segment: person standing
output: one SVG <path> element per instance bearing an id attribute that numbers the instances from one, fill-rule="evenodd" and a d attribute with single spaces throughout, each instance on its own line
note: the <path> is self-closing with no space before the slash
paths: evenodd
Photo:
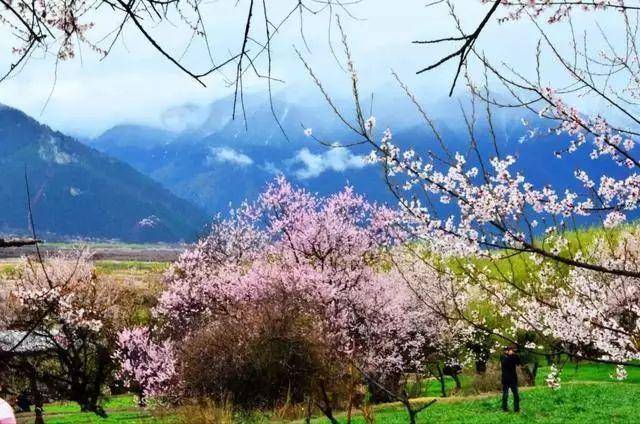
<path id="1" fill-rule="evenodd" d="M 510 389 L 514 399 L 514 412 L 520 412 L 520 402 L 518 388 L 517 366 L 521 364 L 520 358 L 516 353 L 516 347 L 510 346 L 505 349 L 505 353 L 501 359 L 501 367 L 502 377 L 501 379 L 503 392 L 502 397 L 502 407 L 503 411 L 508 412 L 508 395 Z"/>

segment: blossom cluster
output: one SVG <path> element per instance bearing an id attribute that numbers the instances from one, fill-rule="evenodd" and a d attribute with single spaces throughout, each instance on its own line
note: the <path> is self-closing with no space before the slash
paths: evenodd
<path id="1" fill-rule="evenodd" d="M 547 376 L 546 381 L 548 387 L 553 390 L 559 390 L 561 387 L 561 382 L 560 371 L 556 365 L 552 364 L 550 368 L 550 371 Z"/>
<path id="2" fill-rule="evenodd" d="M 104 324 L 104 314 L 100 304 L 88 304 L 86 295 L 90 292 L 96 292 L 98 284 L 92 263 L 84 252 L 81 256 L 76 258 L 66 255 L 60 255 L 49 258 L 42 262 L 25 259 L 21 277 L 14 294 L 22 307 L 21 314 L 23 318 L 44 316 L 44 322 L 38 327 L 46 327 L 55 332 L 62 328 L 71 333 L 88 331 L 94 333 L 100 332 Z"/>
<path id="3" fill-rule="evenodd" d="M 564 281 L 557 281 L 552 272 L 542 272 L 537 274 L 539 281 L 537 288 L 540 293 L 545 293 L 534 298 L 526 297 L 519 300 L 517 325 L 520 329 L 537 331 L 556 340 L 562 341 L 568 349 L 578 355 L 589 356 L 595 351 L 601 359 L 623 362 L 640 359 L 640 350 L 637 343 L 640 332 L 640 287 L 635 277 L 610 274 L 582 268 L 573 268 Z M 637 270 L 640 265 L 638 254 L 637 232 L 630 230 L 621 234 L 619 244 L 612 252 L 604 239 L 596 240 L 590 250 L 589 255 L 595 263 L 604 267 L 617 267 L 628 270 Z"/>
<path id="4" fill-rule="evenodd" d="M 626 380 L 628 376 L 628 372 L 626 370 L 624 365 L 616 365 L 614 373 L 610 375 L 611 378 L 616 380 L 618 381 L 622 381 Z"/>
<path id="5" fill-rule="evenodd" d="M 602 0 L 580 1 L 563 1 L 541 0 L 501 0 L 501 6 L 509 10 L 508 14 L 500 21 L 517 20 L 529 16 L 538 18 L 546 14 L 547 16 L 546 21 L 551 24 L 559 22 L 569 17 L 574 10 L 593 11 L 604 10 L 610 8 L 616 10 L 620 10 L 625 7 L 625 0 Z M 484 3 L 493 3 L 493 0 L 480 0 Z"/>
<path id="6" fill-rule="evenodd" d="M 214 222 L 211 233 L 182 255 L 167 273 L 167 286 L 153 313 L 159 324 L 151 338 L 149 329 L 136 329 L 123 333 L 120 338 L 124 372 L 144 388 L 145 393 L 156 395 L 174 386 L 180 374 L 179 351 L 184 341 L 204 327 L 229 319 L 254 322 L 264 305 L 278 304 L 278 313 L 287 313 L 291 316 L 304 316 L 309 328 L 324 345 L 332 360 L 344 364 L 353 363 L 362 370 L 380 375 L 418 369 L 422 365 L 425 347 L 443 333 L 443 327 L 419 301 L 397 272 L 383 265 L 391 261 L 390 254 L 406 236 L 398 212 L 387 207 L 369 203 L 350 188 L 324 198 L 296 188 L 281 177 L 267 187 L 255 203 L 245 204 L 227 219 Z"/>
<path id="7" fill-rule="evenodd" d="M 139 327 L 123 330 L 118 337 L 116 358 L 120 364 L 119 377 L 126 382 L 135 382 L 143 387 L 147 396 L 154 396 L 163 393 L 175 377 L 175 367 L 174 352 L 171 344 L 166 341 L 158 344 L 152 341 L 148 329 Z"/>

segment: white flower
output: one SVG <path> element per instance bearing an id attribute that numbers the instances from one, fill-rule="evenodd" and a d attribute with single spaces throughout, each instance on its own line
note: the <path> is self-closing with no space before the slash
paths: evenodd
<path id="1" fill-rule="evenodd" d="M 622 381 L 627 379 L 628 375 L 628 374 L 624 366 L 625 365 L 618 365 L 617 364 L 616 369 L 614 374 L 610 374 L 610 378 L 615 379 L 618 381 Z"/>
<path id="2" fill-rule="evenodd" d="M 367 132 L 370 132 L 376 125 L 376 118 L 373 116 L 372 116 L 368 118 L 365 123 L 365 128 Z"/>
<path id="3" fill-rule="evenodd" d="M 613 211 L 608 214 L 605 218 L 603 222 L 604 227 L 607 228 L 613 228 L 619 225 L 625 221 L 627 216 L 622 213 L 617 211 Z"/>
<path id="4" fill-rule="evenodd" d="M 546 380 L 547 386 L 553 390 L 557 390 L 561 388 L 561 382 L 560 373 L 554 363 L 553 365 L 552 363 L 550 372 L 548 375 Z"/>
<path id="5" fill-rule="evenodd" d="M 305 136 L 310 137 L 311 137 L 313 133 L 312 128 L 306 128 L 304 131 Z"/>

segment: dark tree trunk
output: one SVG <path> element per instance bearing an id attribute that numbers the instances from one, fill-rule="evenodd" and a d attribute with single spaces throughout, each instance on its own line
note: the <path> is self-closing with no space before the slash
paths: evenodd
<path id="1" fill-rule="evenodd" d="M 377 385 L 370 380 L 367 381 L 369 392 L 371 396 L 370 400 L 373 404 L 393 402 L 397 400 L 388 393 L 389 392 L 396 393 L 401 387 L 401 376 L 392 375 L 375 381 L 380 381 L 379 384 L 386 388 L 388 391 L 383 390 Z"/>
<path id="2" fill-rule="evenodd" d="M 435 399 L 420 407 L 414 408 L 411 404 L 408 397 L 406 397 L 406 392 L 404 397 L 401 401 L 405 407 L 407 411 L 409 418 L 409 424 L 416 424 L 416 419 L 418 414 L 427 408 L 437 401 Z"/>
<path id="3" fill-rule="evenodd" d="M 482 374 L 486 373 L 487 367 L 487 361 L 485 360 L 478 360 L 476 361 L 475 362 L 475 370 L 477 374 Z"/>
<path id="4" fill-rule="evenodd" d="M 416 424 L 416 417 L 417 413 L 415 411 L 411 410 L 408 411 L 409 415 L 409 423 L 412 424 Z"/>
<path id="5" fill-rule="evenodd" d="M 442 397 L 447 397 L 445 376 L 439 364 L 436 364 L 437 375 L 437 379 L 438 379 L 440 384 L 441 392 Z"/>
<path id="6" fill-rule="evenodd" d="M 461 382 L 458 374 L 452 374 L 451 376 L 453 379 L 455 383 L 455 388 L 456 392 L 459 392 L 461 389 Z"/>
<path id="7" fill-rule="evenodd" d="M 43 398 L 41 393 L 38 387 L 37 380 L 37 376 L 35 371 L 32 367 L 29 378 L 30 388 L 31 394 L 33 398 L 35 417 L 34 424 L 43 424 L 45 423 L 43 415 Z"/>
<path id="8" fill-rule="evenodd" d="M 305 423 L 308 424 L 310 424 L 311 420 L 312 410 L 312 400 L 310 396 L 307 396 L 306 403 Z"/>
<path id="9" fill-rule="evenodd" d="M 318 403 L 317 404 L 319 408 L 330 422 L 332 424 L 340 424 L 337 420 L 333 415 L 333 407 L 325 388 L 324 382 L 320 382 L 320 393 L 322 397 L 322 404 Z"/>

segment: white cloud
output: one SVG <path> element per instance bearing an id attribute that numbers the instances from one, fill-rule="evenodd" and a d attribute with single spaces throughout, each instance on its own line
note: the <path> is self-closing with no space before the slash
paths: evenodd
<path id="1" fill-rule="evenodd" d="M 252 165 L 254 161 L 247 155 L 237 151 L 229 147 L 213 148 L 211 154 L 211 155 L 207 157 L 207 162 L 210 163 L 214 162 L 223 163 L 229 163 L 240 166 L 247 166 Z"/>
<path id="2" fill-rule="evenodd" d="M 277 165 L 272 162 L 268 161 L 266 161 L 262 167 L 263 170 L 271 174 L 276 175 L 282 174 L 283 172 Z"/>
<path id="3" fill-rule="evenodd" d="M 311 152 L 306 148 L 302 148 L 292 160 L 293 163 L 300 163 L 304 166 L 295 172 L 296 176 L 301 179 L 313 178 L 318 176 L 327 171 L 343 172 L 348 169 L 358 169 L 362 168 L 368 164 L 364 156 L 354 155 L 346 148 L 333 148 L 321 154 L 315 154 Z"/>
<path id="4" fill-rule="evenodd" d="M 186 121 L 162 120 L 164 111 L 185 104 L 204 105 L 234 92 L 227 83 L 233 72 L 233 65 L 205 78 L 205 89 L 151 47 L 145 37 L 130 23 L 124 29 L 123 37 L 105 59 L 83 47 L 82 60 L 56 61 L 56 54 L 35 55 L 23 70 L 1 84 L 0 101 L 21 109 L 39 120 L 65 132 L 94 136 L 114 125 L 125 122 L 183 127 Z M 383 105 L 381 93 L 398 93 L 397 86 L 388 73 L 393 67 L 427 107 L 447 96 L 454 69 L 453 63 L 425 74 L 414 73 L 459 47 L 454 42 L 427 46 L 411 44 L 414 39 L 434 39 L 456 35 L 456 27 L 445 4 L 427 8 L 422 1 L 370 1 L 352 2 L 347 8 L 356 19 L 352 19 L 343 14 L 343 22 L 360 74 L 362 95 L 375 92 L 374 110 Z M 500 63 L 504 60 L 518 69 L 535 69 L 539 30 L 528 20 L 499 23 L 497 18 L 505 14 L 500 11 L 487 25 L 474 47 L 489 54 L 488 60 Z M 290 19 L 279 31 L 273 46 L 274 76 L 287 82 L 281 87 L 304 104 L 311 99 L 323 100 L 291 45 L 303 48 L 296 19 Z M 312 68 L 321 72 L 322 83 L 329 92 L 348 94 L 348 82 L 341 67 L 332 62 L 332 49 L 339 47 L 339 37 L 334 37 L 332 46 L 327 42 L 328 14 L 305 17 L 304 28 L 312 55 L 304 54 Z M 246 9 L 243 3 L 215 1 L 203 3 L 201 11 L 206 20 L 209 39 L 219 46 L 213 56 L 217 63 L 228 58 L 228 51 L 236 49 L 246 17 Z M 189 48 L 183 62 L 196 73 L 211 67 L 207 45 L 202 41 L 191 43 L 192 31 L 188 25 L 174 25 L 171 21 L 181 21 L 174 15 L 162 24 L 154 26 L 152 35 L 166 50 L 176 54 Z M 586 30 L 594 33 L 590 40 L 595 52 L 604 47 L 597 27 L 616 29 L 619 13 L 611 12 L 575 14 L 573 24 L 577 33 Z M 472 31 L 490 6 L 477 0 L 460 0 L 456 2 L 463 29 Z M 100 9 L 88 19 L 97 25 L 86 34 L 92 41 L 97 42 L 118 24 L 117 15 Z M 17 43 L 12 28 L 0 26 L 0 72 L 6 71 L 18 56 L 8 54 Z M 269 11 L 274 21 L 289 13 L 291 0 L 269 3 Z M 266 90 L 266 80 L 248 72 L 242 86 L 260 91 Z M 545 71 L 547 80 L 566 70 L 550 56 L 546 56 Z M 544 27 L 559 46 L 566 35 L 566 25 L 550 25 Z M 609 31 L 609 41 L 614 45 L 625 42 L 625 31 Z M 481 80 L 482 65 L 473 67 Z M 456 94 L 465 93 L 464 84 L 459 84 Z M 573 53 L 570 43 L 563 43 L 569 55 Z M 304 121 L 313 126 L 313 116 Z"/>

